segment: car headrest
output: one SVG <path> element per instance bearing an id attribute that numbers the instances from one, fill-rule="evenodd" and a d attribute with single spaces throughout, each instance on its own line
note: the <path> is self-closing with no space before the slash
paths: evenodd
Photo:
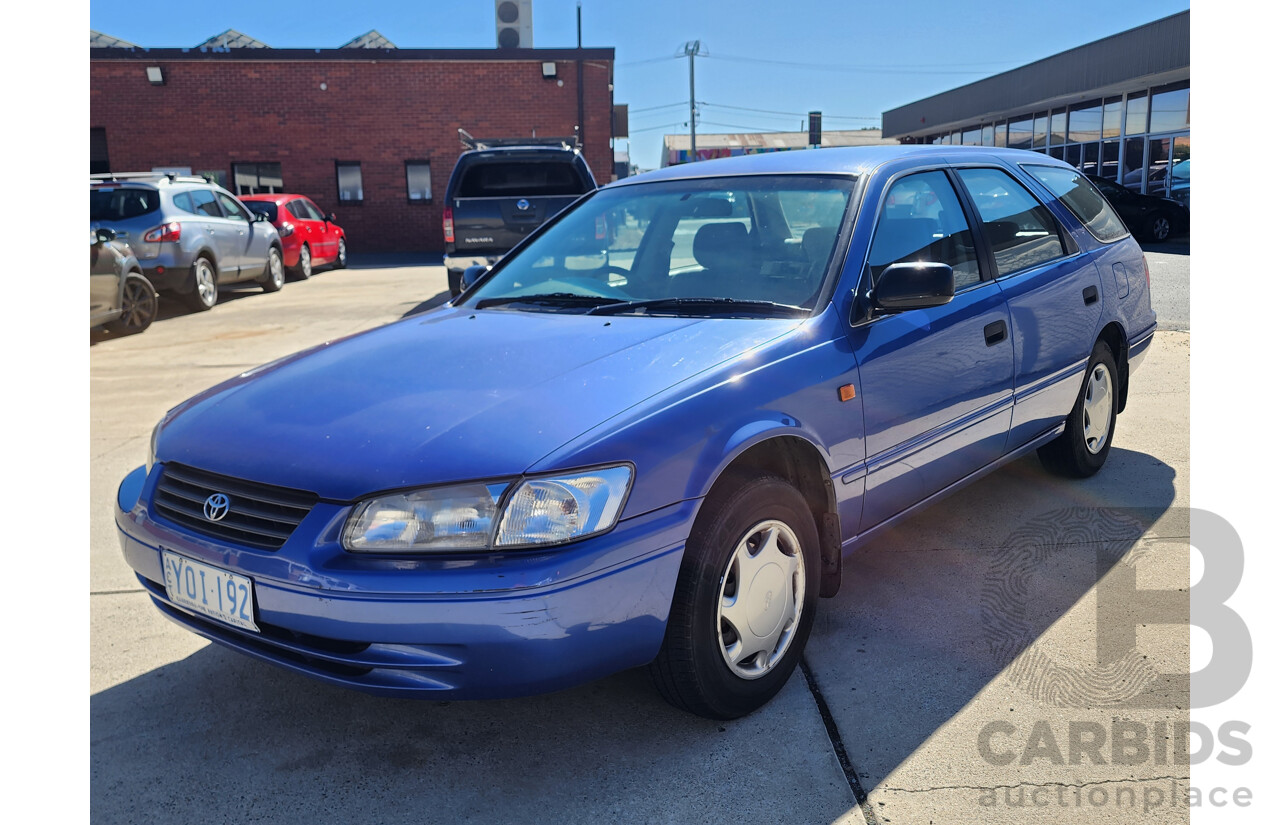
<path id="1" fill-rule="evenodd" d="M 736 222 L 710 223 L 698 229 L 693 242 L 693 254 L 696 261 L 706 269 L 720 269 L 741 265 L 748 258 L 748 233 L 745 224 Z"/>
<path id="2" fill-rule="evenodd" d="M 837 231 L 835 227 L 820 227 L 811 228 L 805 231 L 802 237 L 801 247 L 809 261 L 813 263 L 825 262 L 830 255 L 835 242 Z"/>

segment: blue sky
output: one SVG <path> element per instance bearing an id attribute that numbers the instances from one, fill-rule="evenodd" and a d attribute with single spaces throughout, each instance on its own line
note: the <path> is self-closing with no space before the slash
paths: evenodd
<path id="1" fill-rule="evenodd" d="M 688 61 L 674 56 L 686 40 L 701 40 L 710 55 L 696 64 L 700 133 L 799 130 L 805 111 L 822 110 L 825 130 L 878 126 L 880 112 L 1189 8 L 1187 0 L 1072 0 L 1066 3 L 1029 0 L 866 2 L 859 0 L 644 0 L 583 0 L 583 45 L 616 48 L 615 101 L 631 105 L 631 158 L 643 168 L 657 167 L 662 134 L 687 131 Z M 98 0 L 90 5 L 90 28 L 148 47 L 190 46 L 231 27 L 276 47 L 332 47 L 373 28 L 403 48 L 489 48 L 495 46 L 494 3 L 489 0 L 392 0 L 281 2 L 230 0 L 209 4 L 178 4 L 156 0 Z M 537 47 L 572 47 L 576 42 L 576 0 L 534 0 L 534 40 Z"/>

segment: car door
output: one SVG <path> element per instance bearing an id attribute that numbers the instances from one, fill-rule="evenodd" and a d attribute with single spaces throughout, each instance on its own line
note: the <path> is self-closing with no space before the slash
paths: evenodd
<path id="1" fill-rule="evenodd" d="M 901 175 L 885 186 L 858 292 L 864 296 L 888 264 L 910 261 L 929 261 L 950 264 L 955 274 L 956 295 L 946 305 L 925 309 L 872 313 L 853 324 L 849 334 L 859 366 L 859 386 L 865 422 L 866 479 L 861 531 L 865 532 L 1002 456 L 1011 417 L 1014 356 L 1008 333 L 1009 314 L 1003 294 L 986 271 L 968 215 L 949 174 L 941 168 Z"/>
<path id="2" fill-rule="evenodd" d="M 90 228 L 90 301 L 91 327 L 115 319 L 120 309 L 120 295 L 122 272 L 121 257 L 112 243 L 99 240 L 96 228 Z"/>
<path id="3" fill-rule="evenodd" d="M 322 220 L 317 220 L 317 216 L 313 215 L 305 200 L 301 198 L 290 200 L 286 205 L 288 219 L 295 225 L 295 233 L 301 243 L 305 243 L 310 250 L 313 264 L 317 265 L 325 262 L 325 250 L 324 225 Z"/>
<path id="4" fill-rule="evenodd" d="M 251 212 L 232 196 L 224 192 L 217 192 L 217 198 L 225 216 L 235 232 L 234 241 L 236 264 L 240 270 L 239 279 L 246 279 L 260 275 L 266 266 L 267 242 L 263 227 L 269 225 L 265 222 L 254 222 Z"/>
<path id="5" fill-rule="evenodd" d="M 314 229 L 317 247 L 312 251 L 321 262 L 329 262 L 337 258 L 337 232 L 335 227 L 327 220 L 325 215 L 313 202 L 306 198 L 300 198 L 300 205 L 307 215 Z"/>
<path id="6" fill-rule="evenodd" d="M 1102 287 L 1096 265 L 1079 249 L 1047 207 L 1004 167 L 976 166 L 955 170 L 978 213 L 997 283 L 1009 306 L 1015 365 L 1014 383 L 1015 401 L 1009 443 L 1013 449 L 1052 429 L 1071 410 L 1081 385 L 1102 311 Z"/>
<path id="7" fill-rule="evenodd" d="M 216 262 L 220 283 L 235 280 L 238 273 L 240 241 L 237 225 L 226 218 L 213 192 L 207 189 L 192 189 L 188 194 L 190 198 L 191 211 L 198 216 L 198 224 L 209 238 L 213 245 L 217 258 Z M 186 205 L 180 204 L 180 208 L 186 209 Z"/>

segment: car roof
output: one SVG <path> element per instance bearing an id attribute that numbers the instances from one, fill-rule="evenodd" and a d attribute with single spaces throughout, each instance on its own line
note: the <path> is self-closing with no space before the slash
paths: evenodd
<path id="1" fill-rule="evenodd" d="M 273 202 L 278 205 L 294 199 L 305 198 L 306 196 L 298 194 L 274 193 L 263 193 L 261 194 L 242 195 L 238 196 L 242 201 Z"/>
<path id="2" fill-rule="evenodd" d="M 1035 163 L 1073 168 L 1063 162 L 1046 155 L 1032 151 L 980 146 L 923 145 L 883 145 L 879 146 L 840 147 L 760 153 L 681 164 L 643 173 L 609 184 L 607 188 L 653 181 L 759 174 L 808 174 L 865 175 L 888 163 L 912 158 L 941 160 L 943 155 L 952 161 L 1001 159 L 1009 163 Z"/>

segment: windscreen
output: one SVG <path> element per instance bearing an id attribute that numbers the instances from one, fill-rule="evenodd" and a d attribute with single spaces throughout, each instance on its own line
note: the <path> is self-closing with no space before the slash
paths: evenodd
<path id="1" fill-rule="evenodd" d="M 585 193 L 592 188 L 579 173 L 571 161 L 483 161 L 474 163 L 464 171 L 456 196 L 460 198 L 499 197 L 571 196 Z"/>
<path id="2" fill-rule="evenodd" d="M 483 308 L 494 306 L 531 311 L 600 311 L 605 303 L 646 302 L 653 312 L 706 312 L 697 303 L 706 299 L 725 304 L 759 303 L 809 310 L 817 306 L 851 199 L 852 178 L 786 175 L 725 178 L 634 184 L 605 189 L 583 202 L 513 256 L 468 296 L 467 305 Z M 541 303 L 513 300 L 524 296 L 562 296 Z"/>
<path id="3" fill-rule="evenodd" d="M 127 219 L 147 214 L 158 210 L 160 200 L 158 192 L 150 189 L 132 188 L 101 188 L 90 190 L 90 219 L 111 221 Z"/>
<path id="4" fill-rule="evenodd" d="M 275 202 L 261 201 L 245 200 L 241 202 L 251 211 L 256 213 L 265 215 L 269 221 L 275 222 L 278 217 L 278 208 Z"/>

